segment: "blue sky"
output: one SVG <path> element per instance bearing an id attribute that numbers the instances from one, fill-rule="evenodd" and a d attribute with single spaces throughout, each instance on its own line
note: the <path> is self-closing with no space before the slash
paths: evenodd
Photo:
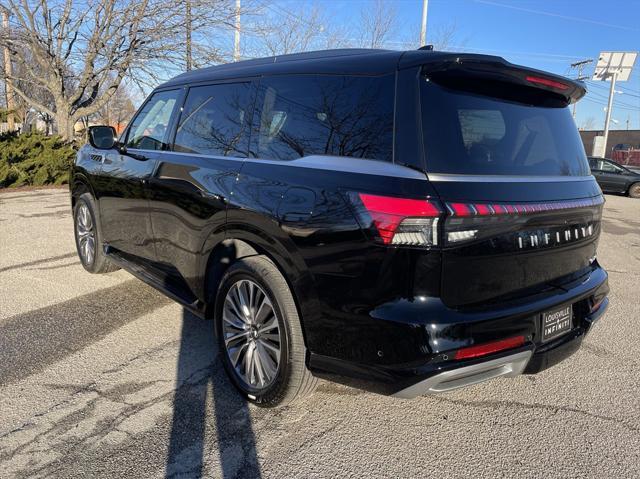
<path id="1" fill-rule="evenodd" d="M 460 45 L 460 50 L 500 55 L 511 62 L 570 76 L 576 74 L 569 69 L 569 63 L 589 58 L 597 59 L 599 51 L 640 51 L 640 0 L 609 0 L 605 2 L 592 0 L 516 0 L 429 0 L 427 43 L 430 37 L 449 25 L 456 24 L 456 35 L 451 43 Z M 640 61 L 638 61 L 629 82 L 619 83 L 616 89 L 624 93 L 616 94 L 612 117 L 619 122 L 611 128 L 625 129 L 628 118 L 632 129 L 640 129 Z M 391 0 L 397 13 L 400 27 L 387 47 L 402 49 L 408 39 L 407 33 L 418 33 L 423 0 Z M 588 118 L 593 117 L 595 129 L 603 127 L 609 83 L 588 82 L 589 93 L 577 106 L 577 123 L 580 127 Z M 373 0 L 315 0 L 330 13 L 332 19 L 347 26 L 358 19 L 361 11 L 373 5 Z M 272 1 L 284 9 L 293 8 L 297 2 L 290 0 Z M 593 74 L 593 64 L 586 71 Z"/>

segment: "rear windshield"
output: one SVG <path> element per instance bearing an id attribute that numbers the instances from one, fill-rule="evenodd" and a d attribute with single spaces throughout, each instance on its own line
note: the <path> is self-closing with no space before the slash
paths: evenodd
<path id="1" fill-rule="evenodd" d="M 434 173 L 487 175 L 550 176 L 582 176 L 590 174 L 582 142 L 570 112 L 568 108 L 533 106 L 448 88 L 423 78 L 421 82 L 421 99 L 427 170 Z"/>

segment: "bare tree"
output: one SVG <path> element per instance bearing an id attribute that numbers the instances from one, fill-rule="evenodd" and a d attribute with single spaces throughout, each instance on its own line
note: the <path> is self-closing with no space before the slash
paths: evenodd
<path id="1" fill-rule="evenodd" d="M 319 5 L 314 5 L 310 8 L 300 7 L 295 10 L 289 10 L 272 4 L 261 10 L 257 10 L 252 14 L 259 20 L 245 26 L 246 33 L 253 39 L 249 47 L 249 53 L 253 56 L 278 55 L 330 48 L 337 48 L 347 43 L 338 29 L 334 27 L 330 19 Z"/>
<path id="2" fill-rule="evenodd" d="M 372 8 L 363 9 L 361 13 L 361 31 L 360 46 L 368 48 L 380 48 L 384 47 L 394 34 L 397 29 L 397 14 L 394 6 L 384 0 L 376 0 Z"/>
<path id="3" fill-rule="evenodd" d="M 41 69 L 31 56 L 30 52 L 23 52 L 24 59 L 30 59 L 27 63 L 30 67 L 30 71 L 27 71 L 22 63 L 17 63 L 14 67 L 13 71 L 14 81 L 14 91 L 17 87 L 21 92 L 25 93 L 27 97 L 36 99 L 38 104 L 42 105 L 51 110 L 55 109 L 54 99 L 50 92 L 44 88 L 38 83 L 29 80 L 30 72 L 37 74 L 39 76 L 43 75 Z M 52 117 L 44 112 L 35 108 L 22 96 L 16 95 L 15 102 L 17 108 L 18 114 L 22 114 L 22 118 L 26 117 L 28 111 L 34 111 L 33 117 L 38 117 L 44 121 L 47 125 L 47 130 L 50 125 L 46 122 L 52 122 Z"/>
<path id="4" fill-rule="evenodd" d="M 468 37 L 459 37 L 459 29 L 456 20 L 448 23 L 437 25 L 430 33 L 429 43 L 433 45 L 435 50 L 443 51 L 452 50 L 463 50 L 466 46 L 469 40 Z"/>
<path id="5" fill-rule="evenodd" d="M 184 57 L 179 46 L 184 36 L 184 0 L 142 0 L 135 2 L 124 0 L 4 0 L 11 15 L 12 29 L 0 35 L 0 46 L 8 47 L 16 71 L 22 72 L 20 77 L 12 76 L 16 94 L 34 108 L 55 117 L 58 131 L 66 139 L 73 139 L 74 125 L 80 118 L 88 117 L 103 108 L 117 91 L 125 76 L 138 83 L 155 83 L 163 73 L 176 73 L 166 66 L 181 65 Z M 198 29 L 206 23 L 210 25 L 219 21 L 218 12 L 225 12 L 227 8 L 205 10 L 204 1 L 192 0 L 192 28 Z M 40 98 L 32 94 L 23 85 L 28 83 L 47 92 L 53 97 L 53 105 L 43 104 Z M 223 2 L 208 1 L 209 8 Z"/>
<path id="6" fill-rule="evenodd" d="M 91 119 L 101 123 L 113 126 L 119 133 L 126 126 L 126 122 L 132 117 L 136 110 L 130 91 L 127 85 L 123 82 L 105 105 L 93 115 Z"/>
<path id="7" fill-rule="evenodd" d="M 427 44 L 433 45 L 435 51 L 463 51 L 466 47 L 469 41 L 469 37 L 461 37 L 457 21 L 453 20 L 448 22 L 439 24 L 429 25 L 427 31 Z M 420 29 L 419 25 L 412 25 L 402 31 L 399 42 L 392 42 L 390 43 L 405 49 L 417 48 L 423 45 L 419 44 Z"/>
<path id="8" fill-rule="evenodd" d="M 251 15 L 255 9 L 254 3 L 249 0 L 245 1 L 242 8 L 237 8 L 236 3 L 230 0 L 176 0 L 180 5 L 176 17 L 183 29 L 183 33 L 175 45 L 176 50 L 180 50 L 179 45 L 184 44 L 184 69 L 188 70 L 212 64 L 224 62 L 231 57 L 231 48 L 223 42 L 224 37 L 231 37 L 236 29 L 236 15 Z"/>
<path id="9" fill-rule="evenodd" d="M 582 130 L 592 130 L 595 128 L 595 124 L 596 122 L 594 117 L 589 117 L 582 121 L 582 122 L 579 129 Z"/>

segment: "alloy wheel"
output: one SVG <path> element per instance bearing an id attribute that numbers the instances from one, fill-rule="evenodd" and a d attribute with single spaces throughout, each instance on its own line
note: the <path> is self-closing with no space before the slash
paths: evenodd
<path id="1" fill-rule="evenodd" d="M 91 214 L 86 204 L 81 203 L 78 208 L 76 215 L 76 232 L 78 241 L 79 251 L 82 257 L 83 262 L 88 265 L 92 265 L 95 254 L 95 230 Z"/>
<path id="2" fill-rule="evenodd" d="M 225 349 L 232 366 L 240 379 L 251 388 L 258 389 L 263 389 L 271 385 L 277 376 L 281 357 L 281 346 L 282 340 L 278 317 L 271 301 L 262 288 L 252 280 L 242 279 L 233 284 L 227 293 L 224 302 L 222 313 L 222 330 Z"/>

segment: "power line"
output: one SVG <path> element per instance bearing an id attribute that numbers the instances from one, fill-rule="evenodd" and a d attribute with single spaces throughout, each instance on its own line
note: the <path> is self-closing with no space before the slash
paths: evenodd
<path id="1" fill-rule="evenodd" d="M 586 96 L 581 100 L 583 101 L 587 101 L 602 106 L 607 106 L 606 102 L 598 99 L 588 98 L 590 97 Z M 638 111 L 638 107 L 634 107 L 622 106 L 616 103 L 615 108 L 627 111 L 631 111 L 633 112 Z"/>
<path id="2" fill-rule="evenodd" d="M 617 84 L 616 89 L 623 91 L 625 95 L 627 95 L 635 97 L 640 98 L 640 95 L 635 94 L 636 90 L 629 87 L 622 86 Z M 591 87 L 591 86 L 601 88 L 603 92 L 604 90 L 608 90 L 608 87 L 602 82 L 591 80 L 587 80 L 587 84 Z M 632 90 L 635 93 L 631 93 Z"/>
<path id="3" fill-rule="evenodd" d="M 577 61 L 570 64 L 570 69 L 577 69 L 578 73 L 576 79 L 576 80 L 581 81 L 587 78 L 583 76 L 583 71 L 586 65 L 593 63 L 593 59 L 584 59 L 586 60 Z M 572 115 L 575 120 L 576 114 L 577 102 L 573 102 Z"/>
<path id="4" fill-rule="evenodd" d="M 283 13 L 288 16 L 297 21 L 305 24 L 311 27 L 315 27 L 317 26 L 308 21 L 301 16 L 296 14 L 281 6 L 276 3 L 267 3 L 264 1 L 259 1 L 258 3 L 275 13 Z"/>
<path id="5" fill-rule="evenodd" d="M 632 27 L 614 24 L 578 17 L 569 16 L 545 11 L 537 10 L 511 5 L 507 5 L 487 0 L 475 0 L 476 3 L 480 3 L 497 7 L 515 10 L 533 14 L 541 15 L 558 18 L 566 20 L 587 23 L 607 27 L 632 31 L 640 31 L 640 29 Z"/>

